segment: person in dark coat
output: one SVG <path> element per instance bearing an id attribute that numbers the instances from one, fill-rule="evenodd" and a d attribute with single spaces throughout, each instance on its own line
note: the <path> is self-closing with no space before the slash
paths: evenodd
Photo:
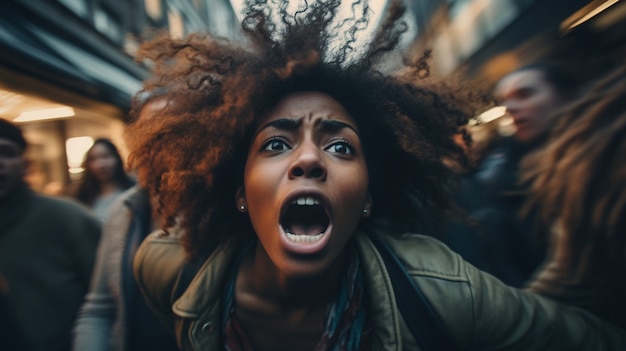
<path id="1" fill-rule="evenodd" d="M 550 130 L 552 114 L 576 96 L 578 83 L 567 72 L 563 66 L 548 62 L 531 64 L 518 69 L 504 76 L 496 85 L 493 93 L 498 103 L 505 107 L 517 130 L 511 137 L 502 138 L 499 143 L 482 157 L 474 170 L 460 178 L 456 196 L 456 204 L 468 214 L 469 222 L 452 221 L 443 240 L 447 245 L 475 266 L 494 275 L 509 285 L 521 288 L 545 259 L 547 247 L 547 229 L 537 225 L 533 212 L 522 216 L 520 212 L 527 198 L 527 185 L 519 182 L 519 162 L 529 153 L 543 145 Z"/>
<path id="2" fill-rule="evenodd" d="M 88 288 L 101 229 L 99 221 L 82 206 L 71 200 L 44 196 L 33 192 L 23 179 L 28 166 L 25 154 L 27 143 L 18 127 L 0 118 L 0 272 L 5 276 L 9 291 L 7 299 L 15 314 L 15 325 L 33 351 L 66 351 L 70 349 L 72 324 Z"/>

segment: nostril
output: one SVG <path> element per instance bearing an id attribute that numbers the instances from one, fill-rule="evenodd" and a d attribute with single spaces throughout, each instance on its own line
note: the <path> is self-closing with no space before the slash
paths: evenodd
<path id="1" fill-rule="evenodd" d="M 311 172 L 311 177 L 318 178 L 322 176 L 323 174 L 323 170 L 320 168 L 314 168 Z"/>
<path id="2" fill-rule="evenodd" d="M 298 167 L 297 167 L 292 171 L 294 172 L 292 172 L 294 176 L 299 177 L 304 175 L 304 170 L 302 168 Z"/>

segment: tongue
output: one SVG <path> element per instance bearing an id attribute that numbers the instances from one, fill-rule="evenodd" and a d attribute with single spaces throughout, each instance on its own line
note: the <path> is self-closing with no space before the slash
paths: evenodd
<path id="1" fill-rule="evenodd" d="M 308 225 L 300 223 L 296 224 L 292 224 L 287 228 L 287 232 L 298 235 L 316 235 L 322 233 L 325 229 L 324 225 L 318 224 Z"/>

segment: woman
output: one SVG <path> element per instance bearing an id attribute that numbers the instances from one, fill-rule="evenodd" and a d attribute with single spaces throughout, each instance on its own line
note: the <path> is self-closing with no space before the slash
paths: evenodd
<path id="1" fill-rule="evenodd" d="M 141 184 L 159 199 L 158 211 L 167 230 L 147 237 L 134 258 L 135 278 L 146 299 L 173 331 L 182 350 L 373 350 L 468 349 L 513 350 L 620 349 L 626 345 L 626 333 L 606 326 L 593 316 L 508 287 L 468 265 L 433 238 L 403 233 L 404 229 L 436 228 L 448 203 L 446 193 L 449 171 L 442 160 L 458 158 L 462 151 L 452 137 L 468 119 L 441 93 L 415 85 L 403 77 L 386 75 L 373 69 L 398 39 L 404 25 L 397 23 L 404 9 L 395 1 L 362 60 L 345 60 L 352 44 L 350 40 L 343 46 L 330 45 L 338 30 L 332 23 L 340 1 L 314 1 L 291 18 L 282 10 L 282 21 L 275 23 L 265 1 L 250 2 L 242 25 L 251 40 L 249 47 L 195 34 L 183 40 L 158 40 L 144 48 L 155 63 L 155 78 L 146 85 L 148 89 L 164 88 L 169 105 L 148 123 L 139 120 L 125 131 Z M 347 32 L 353 35 L 364 23 L 358 20 Z M 425 307 L 417 313 L 404 313 L 419 303 Z M 431 327 L 445 337 L 423 332 Z M 406 282 L 399 276 L 409 273 Z"/>
<path id="2" fill-rule="evenodd" d="M 86 296 L 75 323 L 73 338 L 73 351 L 99 351 L 110 350 L 121 351 L 136 350 L 169 351 L 177 349 L 175 339 L 166 329 L 142 298 L 132 277 L 132 263 L 137 247 L 154 228 L 151 216 L 151 204 L 146 191 L 135 185 L 120 195 L 109 208 L 109 218 L 103 225 L 103 235 L 99 244 L 89 292 Z M 141 102 L 131 114 L 135 118 L 147 119 L 165 103 L 157 97 L 151 96 Z"/>
<path id="3" fill-rule="evenodd" d="M 85 170 L 84 177 L 75 192 L 75 198 L 93 210 L 98 219 L 102 222 L 106 220 L 109 207 L 113 202 L 121 193 L 135 184 L 135 181 L 125 172 L 123 162 L 117 148 L 109 139 L 103 138 L 98 138 L 93 144 L 86 154 L 83 166 Z"/>
<path id="4" fill-rule="evenodd" d="M 626 294 L 626 251 L 626 194 L 624 190 L 626 182 L 626 68 L 621 66 L 599 81 L 582 97 L 553 117 L 557 123 L 547 146 L 524 160 L 526 179 L 534 179 L 530 206 L 537 205 L 545 222 L 554 224 L 549 256 L 544 265 L 528 285 L 529 290 L 569 304 L 584 308 L 626 329 L 626 303 L 623 298 Z"/>

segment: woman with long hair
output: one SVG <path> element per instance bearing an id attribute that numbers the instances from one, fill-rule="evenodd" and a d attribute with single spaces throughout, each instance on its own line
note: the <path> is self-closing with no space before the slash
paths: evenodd
<path id="1" fill-rule="evenodd" d="M 563 302 L 587 309 L 620 326 L 626 328 L 626 254 L 626 66 L 621 66 L 597 82 L 580 98 L 552 118 L 556 122 L 547 146 L 526 158 L 523 163 L 526 180 L 533 180 L 528 208 L 537 207 L 543 221 L 552 227 L 549 256 L 543 266 L 527 286 L 529 290 Z"/>
<path id="2" fill-rule="evenodd" d="M 112 203 L 121 193 L 135 184 L 135 180 L 125 171 L 122 158 L 116 146 L 111 140 L 104 138 L 99 138 L 94 141 L 94 143 L 87 152 L 83 164 L 84 173 L 83 178 L 77 187 L 74 196 L 77 200 L 93 210 L 96 216 L 103 222 L 106 220 L 109 207 Z"/>

